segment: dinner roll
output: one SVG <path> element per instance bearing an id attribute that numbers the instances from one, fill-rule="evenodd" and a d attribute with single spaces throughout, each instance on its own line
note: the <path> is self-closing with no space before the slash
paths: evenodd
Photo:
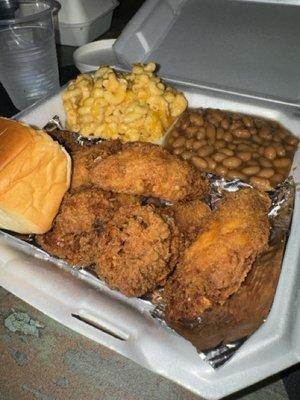
<path id="1" fill-rule="evenodd" d="M 51 228 L 53 220 L 57 213 L 63 197 L 69 187 L 71 172 L 71 159 L 65 149 L 52 139 L 47 133 L 40 130 L 36 130 L 21 122 L 0 117 L 0 228 L 14 231 L 20 233 L 34 233 L 39 234 L 44 233 Z"/>

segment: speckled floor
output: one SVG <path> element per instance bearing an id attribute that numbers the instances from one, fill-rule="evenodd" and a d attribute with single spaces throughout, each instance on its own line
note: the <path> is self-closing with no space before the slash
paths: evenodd
<path id="1" fill-rule="evenodd" d="M 196 400 L 200 398 L 172 382 L 143 368 L 124 357 L 70 330 L 28 305 L 0 287 L 0 400 L 133 400 Z M 234 396 L 230 396 L 227 400 L 288 400 L 282 381 L 275 377 Z"/>

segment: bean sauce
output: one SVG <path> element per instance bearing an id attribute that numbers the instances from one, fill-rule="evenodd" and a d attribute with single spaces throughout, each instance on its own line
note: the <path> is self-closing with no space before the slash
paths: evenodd
<path id="1" fill-rule="evenodd" d="M 216 109 L 189 109 L 182 115 L 166 138 L 165 144 L 169 151 L 190 162 L 201 171 L 211 172 L 229 179 L 237 178 L 250 183 L 261 190 L 268 190 L 284 180 L 289 174 L 293 159 L 299 140 L 280 124 L 274 121 L 259 117 L 224 111 Z"/>

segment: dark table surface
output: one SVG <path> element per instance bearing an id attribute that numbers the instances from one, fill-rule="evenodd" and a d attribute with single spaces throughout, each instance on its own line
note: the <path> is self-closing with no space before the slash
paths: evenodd
<path id="1" fill-rule="evenodd" d="M 145 369 L 100 345 L 95 343 L 72 331 L 46 316 L 0 287 L 0 400 L 65 400 L 69 399 L 96 400 L 195 400 L 199 398 L 181 387 Z M 300 373 L 299 366 L 295 366 L 230 397 L 227 399 L 262 400 L 300 400 Z M 101 38 L 116 38 L 127 22 L 144 1 L 142 0 L 127 0 L 122 2 L 115 12 L 111 27 Z M 80 73 L 73 64 L 72 54 L 75 49 L 67 46 L 57 46 L 60 71 L 60 80 L 62 85 Z M 33 334 L 28 334 L 25 325 L 15 333 L 7 321 L 18 315 L 26 315 L 29 322 L 38 321 L 40 325 Z M 12 117 L 17 111 L 2 85 L 0 83 L 0 116 Z"/>

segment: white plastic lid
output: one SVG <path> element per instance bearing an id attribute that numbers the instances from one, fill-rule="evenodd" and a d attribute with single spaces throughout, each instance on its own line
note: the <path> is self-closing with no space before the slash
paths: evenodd
<path id="1" fill-rule="evenodd" d="M 97 70 L 100 65 L 105 65 L 116 66 L 117 62 L 116 56 L 112 48 L 113 44 L 115 43 L 115 39 L 108 39 L 92 42 L 78 48 L 73 54 L 74 62 L 79 71 L 83 73 Z"/>
<path id="2" fill-rule="evenodd" d="M 114 47 L 120 65 L 126 68 L 132 63 L 153 61 L 160 65 L 160 75 L 172 81 L 217 90 L 277 101 L 296 103 L 300 101 L 300 0 L 148 0 L 125 28 Z"/>

